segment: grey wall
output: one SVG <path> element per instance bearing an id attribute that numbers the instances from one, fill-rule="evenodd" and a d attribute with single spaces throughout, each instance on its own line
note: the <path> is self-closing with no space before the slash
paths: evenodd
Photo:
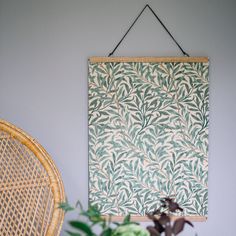
<path id="1" fill-rule="evenodd" d="M 88 149 L 87 134 L 87 60 L 89 56 L 106 56 L 115 45 L 139 11 L 147 2 L 143 0 L 11 0 L 0 0 L 0 117 L 5 119 L 19 126 L 36 138 L 52 156 L 61 173 L 69 201 L 73 203 L 79 198 L 83 204 L 87 204 L 88 169 L 87 164 Z M 230 203 L 236 200 L 236 170 L 235 138 L 236 128 L 235 120 L 236 112 L 235 72 L 236 64 L 236 30 L 235 26 L 236 20 L 235 10 L 236 4 L 235 0 L 177 0 L 150 0 L 148 2 L 163 20 L 177 39 L 192 56 L 210 56 L 210 147 L 209 170 L 209 220 L 205 223 L 195 223 L 195 228 L 200 236 L 229 236 L 236 235 L 234 226 L 236 205 Z M 177 56 L 181 55 L 173 43 L 152 15 L 146 12 L 143 16 L 141 21 L 137 24 L 117 52 L 116 56 Z M 182 235 L 194 235 L 194 231 L 189 229 Z"/>

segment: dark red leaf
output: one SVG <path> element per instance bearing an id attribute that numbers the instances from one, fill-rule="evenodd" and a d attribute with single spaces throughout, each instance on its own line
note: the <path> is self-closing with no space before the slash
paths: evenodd
<path id="1" fill-rule="evenodd" d="M 189 224 L 190 226 L 194 227 L 194 226 L 190 221 L 186 220 L 185 219 L 185 223 Z"/>
<path id="2" fill-rule="evenodd" d="M 165 229 L 165 236 L 171 236 L 172 234 L 172 230 L 170 225 L 167 225 Z"/>
<path id="3" fill-rule="evenodd" d="M 154 210 L 152 214 L 155 215 L 160 215 L 161 212 L 160 209 L 161 208 Z"/>
<path id="4" fill-rule="evenodd" d="M 159 220 L 160 224 L 165 225 L 170 222 L 170 218 L 167 214 L 163 213 L 162 213 Z"/>
<path id="5" fill-rule="evenodd" d="M 154 215 L 150 214 L 146 214 L 147 217 L 152 220 L 155 220 L 156 218 Z"/>
<path id="6" fill-rule="evenodd" d="M 155 229 L 160 233 L 162 233 L 164 231 L 164 227 L 162 225 L 156 217 L 152 215 L 147 215 L 148 218 L 152 220 L 155 226 Z"/>
<path id="7" fill-rule="evenodd" d="M 178 210 L 182 212 L 183 212 L 183 208 L 179 207 L 178 206 Z"/>
<path id="8" fill-rule="evenodd" d="M 173 202 L 173 199 L 168 197 L 167 197 L 163 199 L 166 200 L 164 201 L 168 203 Z"/>
<path id="9" fill-rule="evenodd" d="M 164 207 L 165 209 L 166 205 L 166 200 L 160 200 L 161 204 L 161 207 Z"/>
<path id="10" fill-rule="evenodd" d="M 177 219 L 174 223 L 173 227 L 173 231 L 174 235 L 176 235 L 181 232 L 184 228 L 185 220 L 184 218 L 181 218 Z"/>
<path id="11" fill-rule="evenodd" d="M 156 227 L 151 226 L 147 226 L 146 230 L 147 228 L 148 232 L 149 230 L 150 236 L 158 236 L 161 234 L 154 228 Z"/>
<path id="12" fill-rule="evenodd" d="M 154 221 L 155 227 L 155 229 L 160 233 L 162 233 L 164 230 L 164 228 L 161 223 L 157 220 Z"/>
<path id="13" fill-rule="evenodd" d="M 171 201 L 169 204 L 169 209 L 171 212 L 175 212 L 177 210 L 183 211 L 183 209 L 176 203 Z"/>

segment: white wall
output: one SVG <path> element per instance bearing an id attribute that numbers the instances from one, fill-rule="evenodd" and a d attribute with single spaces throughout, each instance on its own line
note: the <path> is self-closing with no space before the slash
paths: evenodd
<path id="1" fill-rule="evenodd" d="M 0 0 L 0 117 L 5 119 L 19 126 L 36 138 L 52 156 L 62 175 L 69 201 L 73 203 L 79 198 L 86 206 L 88 195 L 88 179 L 87 102 L 87 60 L 89 56 L 106 56 L 112 49 L 140 10 L 147 2 L 142 0 Z M 236 128 L 235 120 L 236 112 L 236 80 L 234 71 L 236 67 L 236 26 L 236 2 L 232 0 L 177 0 L 148 0 L 150 4 L 184 48 L 193 56 L 210 56 L 210 148 L 209 171 L 209 220 L 205 223 L 195 223 L 196 230 L 200 236 L 229 236 L 236 235 L 234 226 L 236 206 L 233 202 L 236 198 L 236 170 L 235 138 Z M 117 52 L 116 56 L 177 56 L 181 54 L 153 16 L 146 11 L 141 20 L 133 29 Z M 188 230 L 182 235 L 193 235 L 193 231 Z"/>

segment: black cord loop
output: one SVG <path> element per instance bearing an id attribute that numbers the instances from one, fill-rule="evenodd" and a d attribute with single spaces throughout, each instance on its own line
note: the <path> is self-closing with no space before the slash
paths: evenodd
<path id="1" fill-rule="evenodd" d="M 121 43 L 129 32 L 134 25 L 142 14 L 147 7 L 151 12 L 152 12 L 155 17 L 163 27 L 165 30 L 169 35 L 181 51 L 182 52 L 184 56 L 188 56 L 189 58 L 189 54 L 184 51 L 183 49 L 176 40 L 164 24 L 153 10 L 147 3 L 144 8 L 141 11 L 132 24 L 124 35 L 115 47 L 111 53 L 109 53 L 108 57 L 112 56 Z"/>

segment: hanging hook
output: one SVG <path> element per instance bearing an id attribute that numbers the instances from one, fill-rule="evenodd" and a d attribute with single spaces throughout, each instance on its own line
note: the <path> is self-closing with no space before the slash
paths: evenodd
<path id="1" fill-rule="evenodd" d="M 175 43 L 181 51 L 185 57 L 186 56 L 189 57 L 189 54 L 184 51 L 183 49 L 176 40 L 164 24 L 157 15 L 154 11 L 149 5 L 150 4 L 146 4 L 144 8 L 141 11 L 129 28 L 121 39 L 115 47 L 111 53 L 109 53 L 108 57 L 112 56 L 121 43 L 129 32 L 134 25 L 142 14 L 146 8 L 147 8 L 152 12 L 155 17 L 163 27 Z"/>

